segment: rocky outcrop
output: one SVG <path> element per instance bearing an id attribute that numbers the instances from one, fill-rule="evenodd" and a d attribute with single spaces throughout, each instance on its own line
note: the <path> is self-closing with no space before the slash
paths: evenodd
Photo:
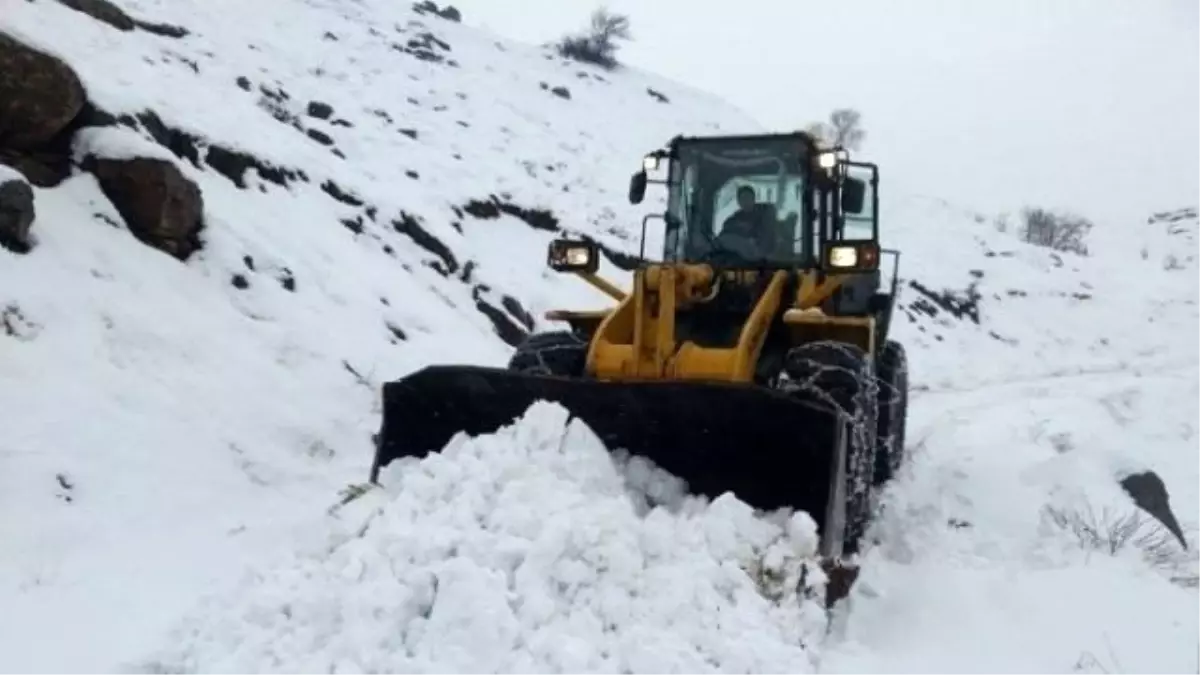
<path id="1" fill-rule="evenodd" d="M 30 236 L 30 229 L 35 217 L 34 204 L 34 194 L 30 185 L 21 178 L 4 171 L 0 171 L 0 246 L 16 253 L 26 254 L 32 247 Z"/>
<path id="2" fill-rule="evenodd" d="M 463 19 L 460 11 L 452 5 L 448 5 L 444 8 L 439 8 L 437 4 L 429 0 L 424 0 L 413 4 L 413 11 L 421 15 L 427 14 L 432 14 L 446 20 L 458 23 Z"/>
<path id="3" fill-rule="evenodd" d="M 15 167 L 33 184 L 43 187 L 53 186 L 66 177 L 70 168 L 69 151 L 70 127 L 86 104 L 86 92 L 80 80 L 70 67 L 57 58 L 32 48 L 0 32 L 0 163 Z"/>
<path id="4" fill-rule="evenodd" d="M 121 215 L 131 231 L 141 241 L 183 261 L 202 246 L 199 236 L 202 225 L 203 202 L 200 190 L 191 180 L 184 176 L 173 162 L 156 158 L 108 159 L 91 156 L 84 160 L 83 168 L 96 176 L 102 190 Z"/>
<path id="5" fill-rule="evenodd" d="M 1138 507 L 1155 519 L 1175 537 L 1183 548 L 1187 549 L 1187 542 L 1182 529 L 1170 505 L 1169 493 L 1162 478 L 1153 471 L 1145 471 L 1125 476 L 1120 481 L 1121 486 Z"/>
<path id="6" fill-rule="evenodd" d="M 59 3 L 89 16 L 118 30 L 125 31 L 131 31 L 139 29 L 166 37 L 179 38 L 187 35 L 188 31 L 182 27 L 142 20 L 132 17 L 123 10 L 107 0 L 58 0 Z"/>
<path id="7" fill-rule="evenodd" d="M 29 232 L 33 217 L 33 192 L 29 184 L 51 188 L 66 178 L 73 168 L 72 148 L 81 126 L 104 122 L 87 100 L 86 90 L 75 72 L 64 62 L 0 32 L 0 163 L 16 169 L 29 183 L 0 174 L 0 246 L 23 254 L 31 249 Z M 95 151 L 82 157 L 81 168 L 96 175 L 102 190 L 123 217 L 131 232 L 141 241 L 183 261 L 200 247 L 203 205 L 200 189 L 168 158 L 154 154 L 113 157 Z M 74 0 L 62 3 L 125 31 L 139 24 L 115 6 L 103 1 Z"/>
<path id="8" fill-rule="evenodd" d="M 87 15 L 108 25 L 123 31 L 132 31 L 136 26 L 134 20 L 125 12 L 107 0 L 57 0 L 63 5 Z"/>

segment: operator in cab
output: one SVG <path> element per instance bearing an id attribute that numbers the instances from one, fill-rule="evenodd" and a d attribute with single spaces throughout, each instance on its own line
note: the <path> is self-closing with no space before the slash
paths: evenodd
<path id="1" fill-rule="evenodd" d="M 777 258 L 781 255 L 789 255 L 792 247 L 791 237 L 783 237 L 784 231 L 791 231 L 798 217 L 794 211 L 781 219 L 776 219 L 774 205 L 758 203 L 753 187 L 743 185 L 737 190 L 736 197 L 739 208 L 723 222 L 719 237 L 721 248 L 736 252 L 748 260 L 760 260 Z"/>

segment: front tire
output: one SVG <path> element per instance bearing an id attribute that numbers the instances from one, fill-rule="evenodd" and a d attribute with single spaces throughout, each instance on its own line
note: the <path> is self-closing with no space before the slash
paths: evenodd
<path id="1" fill-rule="evenodd" d="M 878 358 L 878 397 L 877 448 L 875 458 L 874 486 L 881 486 L 895 477 L 905 459 L 905 440 L 908 394 L 908 366 L 905 350 L 899 342 L 887 341 Z"/>
<path id="2" fill-rule="evenodd" d="M 517 347 L 508 364 L 508 370 L 523 373 L 568 377 L 581 377 L 585 370 L 588 345 L 579 335 L 569 331 L 551 331 L 530 335 Z"/>
<path id="3" fill-rule="evenodd" d="M 789 350 L 784 367 L 790 386 L 809 392 L 815 390 L 818 398 L 837 408 L 837 423 L 847 425 L 850 434 L 847 440 L 844 477 L 845 521 L 842 549 L 844 556 L 858 553 L 860 541 L 870 521 L 876 446 L 875 434 L 878 414 L 875 375 L 872 361 L 862 348 L 846 343 L 824 341 L 802 345 Z"/>

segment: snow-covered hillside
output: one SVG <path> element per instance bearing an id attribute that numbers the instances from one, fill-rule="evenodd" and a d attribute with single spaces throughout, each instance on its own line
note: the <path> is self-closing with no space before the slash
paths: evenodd
<path id="1" fill-rule="evenodd" d="M 1032 248 L 966 206 L 934 196 L 889 193 L 883 168 L 885 244 L 902 249 L 903 312 L 897 331 L 912 353 L 914 465 L 891 490 L 844 627 L 825 639 L 822 616 L 796 596 L 819 592 L 820 574 L 800 565 L 811 552 L 811 524 L 804 518 L 757 518 L 735 500 L 676 500 L 676 509 L 645 512 L 638 491 L 670 489 L 663 477 L 608 462 L 584 429 L 566 430 L 553 406 L 535 408 L 518 428 L 392 472 L 392 482 L 338 509 L 339 491 L 366 478 L 382 383 L 433 362 L 503 364 L 514 342 L 552 307 L 601 305 L 603 295 L 543 269 L 545 245 L 559 231 L 587 234 L 611 249 L 602 272 L 620 283 L 619 253 L 637 253 L 641 215 L 623 196 L 642 154 L 677 134 L 756 131 L 748 117 L 715 98 L 637 71 L 602 72 L 383 0 L 279 0 L 275 3 L 129 0 L 119 5 L 138 19 L 183 30 L 120 30 L 50 0 L 5 5 L 0 31 L 62 58 L 82 79 L 96 119 L 119 123 L 76 136 L 76 155 L 167 157 L 200 187 L 205 208 L 200 250 L 183 262 L 139 243 L 88 171 L 36 192 L 35 245 L 23 256 L 0 248 L 0 410 L 6 411 L 0 441 L 0 669 L 31 671 L 131 668 L 210 670 L 562 670 L 1065 669 L 1090 652 L 1130 670 L 1194 668 L 1197 598 L 1126 550 L 1117 558 L 1085 556 L 1070 534 L 1045 525 L 1043 507 L 1078 502 L 1134 507 L 1115 484 L 1120 473 L 1152 467 L 1164 475 L 1185 526 L 1196 528 L 1196 283 L 1142 249 L 1177 245 L 1141 230 L 1110 234 L 1089 259 Z M 1057 636 L 1030 616 L 1072 626 Z M 939 652 L 953 628 L 962 648 Z M 1131 594 L 1150 616 L 1130 615 Z"/>
<path id="2" fill-rule="evenodd" d="M 311 528 L 344 486 L 367 478 L 381 382 L 438 359 L 501 364 L 510 351 L 495 329 L 519 330 L 524 311 L 535 317 L 552 305 L 602 301 L 588 286 L 549 275 L 543 267 L 549 232 L 510 216 L 487 220 L 463 212 L 474 199 L 481 214 L 492 194 L 529 208 L 549 208 L 565 228 L 588 231 L 626 249 L 632 246 L 607 231 L 632 221 L 621 195 L 643 152 L 677 132 L 739 128 L 740 115 L 706 96 L 642 75 L 605 76 L 389 3 L 286 3 L 286 9 L 250 3 L 128 3 L 130 13 L 187 28 L 183 39 L 118 30 L 51 1 L 5 6 L 3 30 L 60 55 L 79 73 L 94 104 L 114 116 L 153 110 L 163 125 L 195 137 L 194 146 L 227 148 L 308 178 L 272 183 L 254 168 L 233 176 L 181 159 L 178 164 L 202 189 L 205 205 L 204 247 L 186 265 L 144 246 L 118 226 L 122 220 L 87 173 L 50 190 L 37 190 L 36 246 L 24 257 L 1 252 L 0 291 L 10 334 L 3 343 L 4 469 L 5 612 L 0 624 L 5 668 L 90 668 L 138 653 L 212 581 L 292 539 L 287 527 Z M 65 607 L 71 607 L 74 649 L 55 650 Z M 334 108 L 327 121 L 308 114 L 315 101 Z M 312 139 L 313 129 L 337 139 L 332 147 Z M 430 46 L 406 53 L 412 40 Z M 552 92 L 566 86 L 570 100 Z"/>

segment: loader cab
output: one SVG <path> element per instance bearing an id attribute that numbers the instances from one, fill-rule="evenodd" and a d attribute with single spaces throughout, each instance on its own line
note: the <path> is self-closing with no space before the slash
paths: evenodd
<path id="1" fill-rule="evenodd" d="M 717 137 L 676 137 L 665 148 L 646 155 L 642 170 L 631 177 L 629 201 L 640 204 L 650 183 L 666 186 L 665 213 L 647 215 L 643 222 L 643 248 L 647 221 L 660 217 L 665 223 L 662 262 L 669 264 L 707 264 L 718 270 L 792 270 L 821 279 L 837 278 L 837 287 L 820 305 L 821 311 L 834 316 L 875 316 L 880 339 L 887 334 L 897 290 L 899 253 L 891 250 L 891 282 L 885 286 L 880 271 L 879 221 L 878 166 L 851 160 L 844 148 L 821 149 L 806 132 L 785 134 Z"/>
<path id="2" fill-rule="evenodd" d="M 877 170 L 873 165 L 850 162 L 844 150 L 821 151 L 806 133 L 728 137 L 674 138 L 666 149 L 647 154 L 643 167 L 630 181 L 630 202 L 642 202 L 648 182 L 666 185 L 666 211 L 659 216 L 665 223 L 663 263 L 704 263 L 723 268 L 758 269 L 820 269 L 832 273 L 866 272 L 878 265 Z M 651 180 L 650 173 L 666 175 Z"/>

